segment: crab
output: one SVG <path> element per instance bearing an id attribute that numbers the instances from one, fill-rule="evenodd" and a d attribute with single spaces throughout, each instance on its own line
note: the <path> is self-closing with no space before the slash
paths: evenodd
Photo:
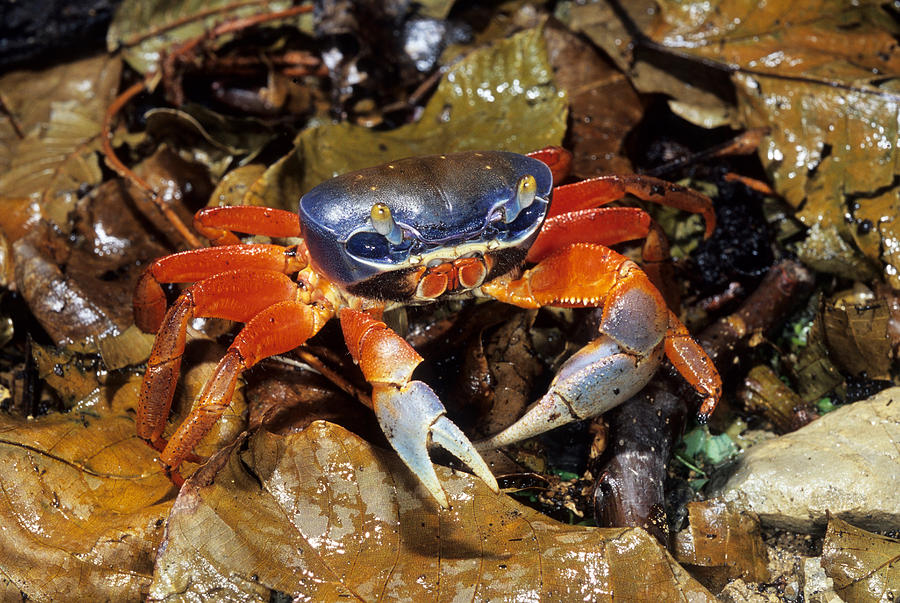
<path id="1" fill-rule="evenodd" d="M 142 385 L 136 419 L 138 435 L 156 449 L 168 475 L 175 477 L 182 462 L 197 459 L 192 450 L 229 406 L 239 375 L 265 358 L 288 352 L 306 342 L 330 319 L 338 316 L 349 351 L 372 388 L 372 408 L 389 443 L 430 494 L 444 508 L 449 504 L 428 453 L 433 444 L 448 450 L 497 493 L 499 485 L 478 450 L 504 446 L 576 420 L 597 416 L 634 395 L 653 377 L 664 355 L 703 399 L 698 416 L 708 417 L 719 399 L 721 383 L 713 363 L 668 306 L 644 269 L 607 246 L 644 238 L 643 257 L 651 268 L 667 257 L 666 241 L 648 215 L 638 208 L 601 206 L 627 194 L 703 215 L 708 237 L 715 225 L 711 200 L 685 187 L 639 175 L 604 176 L 552 188 L 567 172 L 572 156 L 562 148 L 552 147 L 524 155 L 501 151 L 465 152 L 402 159 L 335 177 L 311 189 L 299 200 L 298 213 L 262 207 L 238 206 L 201 209 L 195 216 L 194 228 L 214 245 L 157 258 L 140 277 L 134 298 L 135 322 L 144 332 L 157 332 Z M 603 307 L 597 336 L 564 363 L 546 393 L 513 425 L 475 445 L 446 415 L 445 407 L 430 387 L 412 376 L 422 357 L 380 319 L 384 311 L 398 306 L 469 297 L 489 297 L 520 307 Z M 216 317 L 244 323 L 186 418 L 167 441 L 164 437 L 190 320 L 197 317 Z M 235 232 L 299 241 L 291 245 L 243 244 Z M 191 283 L 169 308 L 161 283 Z"/>

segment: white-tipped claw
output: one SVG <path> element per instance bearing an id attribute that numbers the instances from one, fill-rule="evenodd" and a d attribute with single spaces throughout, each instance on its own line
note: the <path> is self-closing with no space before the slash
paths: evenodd
<path id="1" fill-rule="evenodd" d="M 486 450 L 508 445 L 543 433 L 571 422 L 596 416 L 621 403 L 642 389 L 655 373 L 663 352 L 662 346 L 658 345 L 643 357 L 623 351 L 619 344 L 606 335 L 602 335 L 574 354 L 563 364 L 545 395 L 529 407 L 521 418 L 510 426 L 491 437 L 476 443 L 477 449 Z"/>
<path id="2" fill-rule="evenodd" d="M 458 427 L 445 417 L 445 408 L 436 395 L 427 385 L 419 381 L 412 381 L 401 388 L 388 384 L 375 384 L 373 388 L 373 404 L 377 418 L 388 440 L 399 456 L 418 478 L 431 495 L 442 507 L 447 508 L 449 504 L 428 453 L 428 443 L 432 441 L 444 448 L 464 463 L 495 492 L 499 491 L 497 482 L 473 445 Z"/>
<path id="3" fill-rule="evenodd" d="M 499 493 L 499 487 L 493 474 L 472 443 L 459 428 L 444 415 L 436 420 L 431 429 L 432 441 L 446 450 L 461 461 L 495 493 Z"/>

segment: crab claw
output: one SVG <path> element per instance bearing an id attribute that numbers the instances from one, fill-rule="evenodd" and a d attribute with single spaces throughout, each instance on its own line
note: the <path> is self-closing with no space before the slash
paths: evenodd
<path id="1" fill-rule="evenodd" d="M 545 395 L 527 410 L 524 416 L 502 432 L 475 444 L 480 449 L 496 448 L 522 440 L 574 421 L 599 415 L 630 398 L 646 385 L 653 376 L 664 354 L 675 367 L 704 399 L 700 414 L 707 415 L 713 411 L 721 391 L 721 381 L 711 360 L 678 319 L 666 306 L 662 296 L 636 264 L 608 248 L 592 244 L 574 244 L 542 260 L 516 280 L 504 281 L 500 279 L 482 287 L 483 291 L 501 300 L 527 307 L 554 304 L 573 306 L 594 304 L 602 308 L 599 335 L 565 362 Z"/>
<path id="2" fill-rule="evenodd" d="M 442 507 L 448 508 L 448 502 L 428 453 L 428 443 L 437 444 L 455 456 L 466 465 L 495 492 L 500 492 L 497 483 L 492 473 L 473 445 L 460 429 L 445 416 L 445 408 L 436 395 L 426 384 L 420 381 L 413 381 L 399 388 L 388 384 L 374 384 L 373 389 L 373 404 L 377 418 L 387 438 L 400 457 Z"/>
<path id="3" fill-rule="evenodd" d="M 429 444 L 436 444 L 448 451 L 465 464 L 495 492 L 500 492 L 496 480 L 474 446 L 458 427 L 445 416 L 446 410 L 434 392 L 425 383 L 410 380 L 412 373 L 422 359 L 405 340 L 367 313 L 351 309 L 343 309 L 340 317 L 345 339 L 349 350 L 373 388 L 372 400 L 377 419 L 391 445 L 438 503 L 445 509 L 449 504 L 428 453 Z"/>
<path id="4" fill-rule="evenodd" d="M 663 351 L 663 346 L 658 344 L 641 354 L 626 350 L 608 335 L 602 335 L 578 351 L 565 362 L 551 384 L 547 393 L 530 407 L 520 419 L 502 431 L 487 439 L 476 442 L 476 447 L 483 450 L 505 446 L 537 435 L 572 422 L 596 416 L 620 404 L 641 390 L 657 370 Z"/>

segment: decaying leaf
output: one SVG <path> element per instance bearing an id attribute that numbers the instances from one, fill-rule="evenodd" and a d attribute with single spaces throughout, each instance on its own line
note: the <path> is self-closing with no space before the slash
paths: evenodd
<path id="1" fill-rule="evenodd" d="M 758 519 L 752 514 L 735 509 L 721 499 L 713 499 L 708 501 L 688 503 L 689 527 L 675 535 L 675 557 L 681 563 L 700 567 L 708 585 L 715 584 L 719 590 L 727 580 L 740 577 L 749 582 L 765 582 L 768 578 L 766 550 L 761 537 Z"/>
<path id="2" fill-rule="evenodd" d="M 132 411 L 140 381 L 135 377 L 83 402 L 74 411 L 27 420 L 0 414 L 0 519 L 3 528 L 0 532 L 0 598 L 46 600 L 138 600 L 150 582 L 156 550 L 162 536 L 163 522 L 171 506 L 172 485 L 154 459 L 156 453 L 136 437 Z"/>
<path id="3" fill-rule="evenodd" d="M 573 9 L 572 22 L 612 55 L 641 91 L 664 91 L 680 102 L 677 106 L 696 105 L 687 114 L 719 109 L 734 127 L 769 129 L 758 154 L 778 191 L 798 210 L 797 216 L 808 226 L 819 229 L 800 251 L 806 261 L 821 270 L 846 274 L 845 264 L 857 266 L 849 278 L 871 275 L 880 263 L 894 288 L 900 287 L 900 225 L 896 224 L 900 206 L 900 183 L 898 179 L 900 127 L 900 48 L 896 45 L 897 21 L 877 1 L 849 5 L 839 0 L 815 0 L 790 5 L 732 0 L 700 3 L 661 2 L 653 20 L 637 6 L 628 5 L 627 20 L 635 22 L 648 37 L 643 53 L 633 54 L 618 13 L 609 25 L 603 25 L 599 16 L 614 17 L 608 8 L 591 2 Z M 718 74 L 729 74 L 733 90 L 723 86 Z"/>
<path id="4" fill-rule="evenodd" d="M 17 287 L 36 317 L 57 345 L 75 347 L 83 351 L 96 351 L 104 338 L 121 334 L 132 324 L 131 297 L 142 266 L 151 259 L 165 253 L 165 248 L 154 241 L 131 201 L 117 181 L 111 181 L 101 185 L 77 201 L 57 229 L 41 223 L 13 245 Z M 143 360 L 137 350 L 130 356 L 138 361 Z M 106 344 L 106 351 L 111 353 L 112 345 Z"/>
<path id="5" fill-rule="evenodd" d="M 863 374 L 872 379 L 885 379 L 890 377 L 890 369 L 892 365 L 892 343 L 889 335 L 891 318 L 889 304 L 883 300 L 876 299 L 874 293 L 867 290 L 842 292 L 830 299 L 823 309 L 823 332 L 831 357 L 847 374 L 855 376 Z"/>
<path id="6" fill-rule="evenodd" d="M 582 179 L 605 173 L 627 173 L 634 170 L 622 147 L 627 134 L 639 121 L 643 113 L 640 99 L 625 75 L 617 69 L 589 43 L 563 27 L 548 22 L 546 33 L 549 57 L 554 69 L 556 84 L 567 92 L 570 110 L 570 126 L 568 134 L 574 158 L 572 175 Z"/>
<path id="7" fill-rule="evenodd" d="M 122 55 L 131 67 L 141 73 L 156 71 L 161 54 L 180 43 L 204 35 L 214 26 L 237 18 L 258 15 L 261 9 L 258 2 L 233 2 L 229 0 L 193 0 L 189 1 L 165 0 L 150 2 L 139 0 L 128 0 L 120 4 L 107 34 L 107 46 L 110 51 L 123 50 Z M 307 31 L 312 31 L 312 17 L 308 14 L 292 18 L 287 22 Z M 273 0 L 264 4 L 266 10 L 270 12 L 281 11 L 294 5 L 291 1 Z M 285 25 L 286 20 L 268 22 L 269 26 L 276 27 Z M 218 45 L 226 43 L 231 37 L 223 36 L 217 40 Z"/>
<path id="8" fill-rule="evenodd" d="M 836 592 L 844 599 L 850 601 L 896 601 L 900 596 L 900 541 L 872 533 L 853 526 L 837 518 L 830 518 L 822 551 L 822 564 L 828 576 L 834 580 Z"/>
<path id="9" fill-rule="evenodd" d="M 26 198 L 41 203 L 41 213 L 61 225 L 83 188 L 99 183 L 102 176 L 96 151 L 100 148 L 100 135 L 103 116 L 117 89 L 122 61 L 117 57 L 99 56 L 61 65 L 41 72 L 19 71 L 6 74 L 0 81 L 4 105 L 20 124 L 25 137 L 20 139 L 7 119 L 0 121 L 0 199 Z"/>
<path id="10" fill-rule="evenodd" d="M 65 407 L 70 408 L 75 402 L 85 399 L 100 386 L 96 357 L 83 357 L 70 351 L 33 344 L 31 349 L 38 372 L 39 378 L 52 388 L 62 400 Z"/>
<path id="11" fill-rule="evenodd" d="M 797 383 L 797 391 L 804 403 L 812 402 L 825 395 L 845 380 L 829 357 L 822 331 L 822 316 L 817 314 L 807 336 L 807 343 L 800 351 L 794 364 L 793 369 Z"/>
<path id="12" fill-rule="evenodd" d="M 491 376 L 490 381 L 497 385 L 491 390 L 490 401 L 490 408 L 485 414 L 478 430 L 485 436 L 493 434 L 512 424 L 523 414 L 524 410 L 532 401 L 532 388 L 537 377 L 544 371 L 544 367 L 537 357 L 530 338 L 530 331 L 533 326 L 537 311 L 518 313 L 494 332 L 484 345 L 484 353 Z"/>
<path id="13" fill-rule="evenodd" d="M 31 302 L 31 310 L 57 344 L 61 346 L 77 346 L 82 351 L 97 351 L 97 340 L 106 336 L 119 334 L 127 323 L 117 322 L 114 308 L 106 308 L 94 299 L 92 294 L 99 291 L 87 289 L 75 279 L 67 277 L 53 260 L 42 252 L 42 243 L 54 235 L 43 231 L 35 230 L 28 236 L 14 243 L 14 251 L 17 286 L 25 299 Z"/>
<path id="14" fill-rule="evenodd" d="M 219 177 L 239 156 L 245 161 L 253 158 L 275 134 L 260 120 L 252 117 L 240 118 L 221 115 L 199 105 L 186 105 L 179 109 L 158 108 L 148 111 L 145 115 L 147 133 L 153 136 L 157 141 L 172 140 L 183 158 L 188 153 L 196 163 L 205 165 L 215 177 Z"/>
<path id="15" fill-rule="evenodd" d="M 746 409 L 761 415 L 773 423 L 779 432 L 787 432 L 800 427 L 796 410 L 802 406 L 802 401 L 798 395 L 779 379 L 778 375 L 767 365 L 757 365 L 750 370 L 744 380 L 743 387 L 738 394 Z"/>
<path id="16" fill-rule="evenodd" d="M 317 600 L 332 600 L 347 597 L 365 600 L 502 599 L 530 598 L 560 600 L 714 600 L 699 584 L 689 577 L 647 533 L 641 530 L 585 528 L 561 524 L 489 490 L 473 477 L 438 468 L 453 508 L 441 511 L 392 453 L 373 448 L 344 429 L 318 421 L 302 432 L 280 437 L 261 431 L 251 437 L 247 451 L 233 451 L 210 485 L 190 481 L 180 493 L 169 519 L 149 600 L 220 598 L 265 601 L 280 594 Z"/>

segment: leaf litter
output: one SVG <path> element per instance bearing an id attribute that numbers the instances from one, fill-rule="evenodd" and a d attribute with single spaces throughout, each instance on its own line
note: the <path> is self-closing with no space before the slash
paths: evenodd
<path id="1" fill-rule="evenodd" d="M 183 237 L 156 209 L 163 202 L 186 223 L 203 204 L 255 204 L 289 209 L 303 191 L 334 174 L 408 155 L 485 148 L 525 151 L 563 142 L 575 151 L 576 176 L 631 169 L 627 136 L 643 117 L 642 92 L 666 91 L 671 109 L 697 123 L 768 129 L 758 154 L 766 176 L 808 228 L 795 249 L 806 263 L 821 271 L 861 280 L 881 276 L 897 288 L 894 219 L 897 213 L 896 27 L 880 4 L 802 3 L 787 12 L 735 0 L 701 5 L 660 3 L 652 12 L 628 7 L 652 47 L 725 74 L 731 93 L 654 64 L 643 55 L 623 53 L 629 33 L 608 3 L 557 3 L 557 17 L 605 50 L 617 70 L 597 48 L 527 5 L 503 6 L 480 28 L 440 42 L 442 69 L 389 112 L 360 95 L 397 95 L 379 89 L 378 70 L 330 39 L 343 54 L 339 94 L 323 93 L 313 62 L 296 64 L 306 75 L 276 78 L 281 59 L 315 48 L 313 15 L 304 11 L 259 23 L 268 32 L 246 39 L 222 26 L 291 7 L 291 3 L 122 3 L 107 38 L 113 54 L 0 77 L 0 96 L 6 119 L 0 120 L 0 224 L 5 244 L 17 250 L 0 268 L 16 277 L 12 285 L 42 326 L 28 356 L 48 390 L 73 410 L 30 419 L 2 413 L 4 523 L 0 550 L 18 555 L 3 575 L 4 597 L 117 599 L 233 597 L 268 600 L 285 592 L 299 597 L 403 598 L 414 592 L 433 598 L 500 598 L 513 592 L 549 598 L 712 598 L 644 530 L 567 527 L 490 491 L 467 476 L 438 468 L 455 504 L 449 512 L 435 509 L 394 456 L 319 418 L 345 422 L 348 397 L 306 370 L 286 387 L 274 385 L 279 369 L 248 374 L 250 413 L 239 394 L 226 418 L 199 451 L 217 455 L 177 495 L 154 461 L 155 453 L 134 436 L 133 412 L 142 366 L 152 340 L 130 325 L 129 299 L 134 280 L 149 260 L 185 246 Z M 827 331 L 808 366 L 826 367 L 822 359 L 852 345 L 873 357 L 886 352 L 890 302 L 884 301 L 873 324 L 863 317 L 869 306 L 827 306 L 821 320 Z M 126 175 L 117 179 L 105 173 L 100 153 L 103 120 L 119 85 L 123 62 L 147 78 L 141 108 L 112 133 L 116 153 L 162 195 L 150 200 Z M 195 97 L 193 64 L 235 66 L 245 59 L 233 50 L 255 44 L 267 53 L 265 75 L 244 86 L 223 78 L 226 93 L 208 106 L 180 102 L 180 95 Z M 180 421 L 228 340 L 228 324 L 195 324 L 172 424 Z M 724 574 L 763 581 L 757 535 L 726 511 L 728 526 L 703 559 L 682 551 L 693 572 L 717 554 L 726 560 Z M 469 344 L 471 377 L 508 389 L 516 408 L 535 394 L 502 359 L 503 337 L 519 337 L 528 327 L 510 321 L 487 346 Z M 265 113 L 233 114 L 235 107 L 250 108 L 248 92 L 293 117 L 277 121 Z M 430 2 L 419 15 L 427 21 L 466 13 L 450 2 Z M 696 506 L 690 526 L 696 543 L 706 536 Z M 839 368 L 858 372 L 860 363 L 837 354 Z M 877 377 L 890 376 L 891 363 L 877 357 Z M 250 414 L 253 435 L 235 441 Z M 169 71 L 152 75 L 173 55 Z M 365 83 L 351 84 L 353 68 Z"/>

